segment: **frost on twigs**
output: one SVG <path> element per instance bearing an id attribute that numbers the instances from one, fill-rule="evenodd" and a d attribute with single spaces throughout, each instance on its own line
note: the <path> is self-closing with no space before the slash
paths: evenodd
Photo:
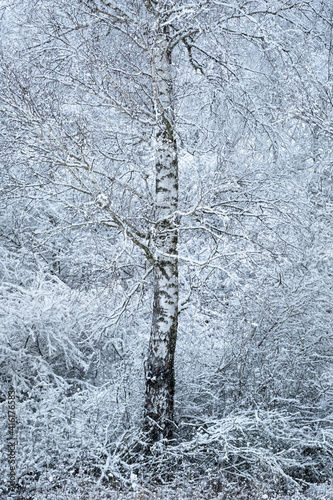
<path id="1" fill-rule="evenodd" d="M 104 193 L 100 193 L 97 197 L 97 201 L 98 205 L 102 208 L 106 208 L 104 207 L 108 206 L 109 202 L 108 198 Z"/>
<path id="2" fill-rule="evenodd" d="M 287 486 L 294 487 L 324 480 L 328 480 L 332 471 L 333 437 L 329 429 L 333 422 L 323 422 L 320 430 L 315 423 L 311 426 L 305 417 L 300 414 L 291 415 L 284 411 L 250 410 L 241 412 L 237 412 L 219 420 L 208 422 L 198 430 L 193 440 L 180 444 L 185 456 L 199 457 L 208 464 L 213 460 L 226 473 L 231 477 L 242 477 L 251 480 L 259 477 L 278 480 Z"/>

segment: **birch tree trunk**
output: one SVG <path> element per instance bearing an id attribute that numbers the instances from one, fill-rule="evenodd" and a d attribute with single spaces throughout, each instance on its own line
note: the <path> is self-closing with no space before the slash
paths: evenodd
<path id="1" fill-rule="evenodd" d="M 146 383 L 144 427 L 150 443 L 162 440 L 172 439 L 174 427 L 174 397 L 175 385 L 174 362 L 178 322 L 178 266 L 177 253 L 178 233 L 176 217 L 176 213 L 178 202 L 178 171 L 177 148 L 174 129 L 174 123 L 171 50 L 169 42 L 169 29 L 165 27 L 159 32 L 152 56 L 152 63 L 155 109 L 158 120 L 158 125 L 156 133 L 156 192 L 154 248 L 154 292 L 152 324 L 146 368 Z"/>

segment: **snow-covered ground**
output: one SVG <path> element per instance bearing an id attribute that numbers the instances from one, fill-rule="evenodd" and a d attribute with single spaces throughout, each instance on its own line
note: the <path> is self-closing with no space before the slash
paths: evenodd
<path id="1" fill-rule="evenodd" d="M 275 492 L 266 485 L 251 491 L 241 486 L 232 484 L 218 485 L 220 491 L 216 491 L 216 484 L 208 485 L 204 482 L 200 483 L 184 485 L 183 486 L 174 484 L 152 487 L 144 487 L 134 484 L 129 491 L 120 491 L 94 482 L 89 478 L 69 478 L 60 483 L 55 483 L 50 476 L 49 482 L 41 481 L 22 492 L 9 494 L 4 498 L 19 500 L 101 500 L 105 499 L 118 500 L 333 500 L 333 483 L 327 484 L 312 485 L 304 492 L 293 492 L 286 494 Z"/>

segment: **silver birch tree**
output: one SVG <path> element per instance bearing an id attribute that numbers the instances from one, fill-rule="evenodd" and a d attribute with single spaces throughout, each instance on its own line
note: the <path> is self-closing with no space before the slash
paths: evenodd
<path id="1" fill-rule="evenodd" d="M 157 119 L 156 130 L 156 170 L 154 247 L 154 283 L 152 324 L 146 368 L 145 428 L 153 442 L 164 438 L 171 439 L 173 434 L 174 391 L 175 387 L 174 361 L 178 324 L 178 300 L 179 296 L 177 251 L 178 233 L 176 214 L 178 203 L 178 163 L 173 104 L 172 65 L 172 56 L 170 28 L 162 25 L 162 20 L 155 12 L 157 29 L 155 45 L 152 50 L 151 58 L 154 94 L 154 106 Z M 148 3 L 149 10 L 153 10 L 152 5 Z"/>
<path id="2" fill-rule="evenodd" d="M 225 240 L 228 228 L 223 221 L 233 207 L 225 202 L 224 189 L 217 187 L 214 197 L 207 191 L 203 197 L 196 192 L 197 202 L 181 219 L 189 224 L 180 221 L 178 206 L 179 193 L 177 135 L 174 88 L 175 80 L 173 57 L 191 68 L 193 79 L 201 78 L 208 94 L 216 88 L 211 68 L 220 73 L 222 83 L 232 78 L 239 65 L 226 65 L 223 55 L 216 57 L 230 35 L 246 42 L 258 39 L 259 46 L 266 32 L 261 33 L 262 20 L 266 15 L 273 19 L 291 7 L 287 2 L 274 2 L 272 9 L 255 2 L 245 4 L 205 1 L 197 3 L 147 0 L 129 1 L 81 0 L 72 7 L 60 2 L 50 7 L 49 24 L 45 23 L 44 46 L 61 47 L 59 61 L 67 52 L 77 63 L 69 65 L 70 77 L 58 69 L 58 64 L 49 52 L 47 56 L 52 62 L 54 70 L 49 70 L 49 78 L 62 88 L 69 87 L 74 97 L 77 88 L 85 95 L 84 102 L 96 110 L 105 105 L 113 108 L 123 120 L 128 120 L 119 134 L 127 135 L 127 148 L 133 136 L 127 129 L 137 127 L 136 139 L 141 133 L 147 149 L 148 138 L 153 138 L 154 163 L 151 176 L 154 180 L 154 194 L 152 203 L 138 224 L 129 210 L 116 200 L 113 204 L 104 192 L 105 183 L 110 182 L 110 193 L 116 185 L 122 194 L 131 191 L 136 200 L 135 213 L 142 209 L 145 199 L 136 187 L 127 186 L 114 176 L 101 174 L 98 165 L 97 152 L 107 157 L 100 142 L 89 147 L 89 138 L 82 136 L 80 142 L 62 118 L 41 116 L 40 109 L 33 102 L 35 92 L 30 96 L 26 89 L 17 86 L 4 97 L 5 106 L 12 99 L 14 113 L 22 111 L 28 127 L 37 130 L 33 138 L 40 144 L 41 157 L 71 175 L 71 187 L 93 201 L 107 217 L 106 226 L 123 232 L 144 256 L 153 273 L 153 304 L 148 353 L 145 368 L 144 428 L 150 443 L 172 439 L 174 427 L 174 395 L 175 387 L 174 360 L 178 326 L 179 298 L 178 262 L 183 258 L 191 263 L 191 257 L 178 255 L 178 233 L 181 222 L 183 230 L 204 232 L 211 245 L 211 250 L 199 266 L 213 266 L 224 258 Z M 104 48 L 109 42 L 115 53 L 123 44 L 127 44 L 128 55 L 113 55 L 117 67 L 108 66 L 98 59 L 94 39 L 103 28 Z M 218 131 L 206 133 L 215 153 Z M 89 71 L 86 75 L 83 68 L 78 68 L 80 56 L 86 59 Z M 240 216 L 247 213 L 247 202 L 241 201 Z M 215 101 L 208 96 L 205 108 L 217 106 Z M 41 56 L 40 43 L 34 47 L 37 59 Z M 251 250 L 259 250 L 254 242 Z M 114 143 L 118 142 L 119 136 L 115 135 Z M 144 172 L 140 178 L 144 186 Z M 211 180 L 212 192 L 216 189 Z M 126 158 L 120 160 L 126 166 Z M 113 116 L 112 127 L 117 119 Z M 201 37 L 204 29 L 208 33 Z M 103 121 L 111 117 L 104 115 Z M 248 215 L 257 219 L 257 215 Z"/>

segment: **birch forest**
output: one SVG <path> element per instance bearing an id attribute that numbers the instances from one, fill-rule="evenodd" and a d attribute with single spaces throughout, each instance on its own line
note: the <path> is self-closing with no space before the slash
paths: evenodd
<path id="1" fill-rule="evenodd" d="M 90 499 L 185 500 L 333 500 L 333 0 L 0 0 L 0 498 L 22 500 Z"/>

